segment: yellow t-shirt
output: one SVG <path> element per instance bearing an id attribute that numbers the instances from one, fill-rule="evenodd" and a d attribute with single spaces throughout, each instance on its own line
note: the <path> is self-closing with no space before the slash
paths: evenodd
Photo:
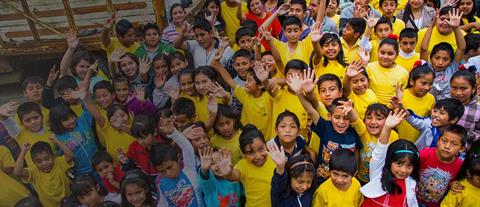
<path id="1" fill-rule="evenodd" d="M 96 131 L 99 142 L 104 148 L 106 148 L 106 144 L 105 139 L 106 141 L 105 133 L 102 127 L 97 124 L 99 123 L 95 122 L 96 127 Z M 106 110 L 102 108 L 97 105 L 97 108 L 102 116 L 107 123 L 108 121 L 107 112 Z"/>
<path id="2" fill-rule="evenodd" d="M 363 182 L 369 182 L 369 165 L 373 150 L 377 144 L 378 138 L 370 134 L 369 133 L 364 122 L 360 119 L 356 121 L 351 123 L 351 125 L 355 130 L 359 136 L 361 140 L 363 147 L 360 151 L 360 158 L 359 169 L 357 177 Z M 399 137 L 398 134 L 393 130 L 390 135 L 389 141 L 390 143 L 400 138 Z"/>
<path id="3" fill-rule="evenodd" d="M 352 91 L 348 97 L 350 99 L 351 99 L 354 104 L 354 108 L 357 112 L 361 121 L 362 120 L 364 119 L 367 108 L 370 105 L 378 102 L 377 98 L 375 94 L 371 89 L 367 89 L 364 94 L 356 94 Z"/>
<path id="4" fill-rule="evenodd" d="M 48 173 L 41 172 L 37 167 L 27 168 L 29 173 L 29 177 L 24 182 L 31 183 L 38 194 L 41 202 L 44 206 L 58 206 L 64 197 L 69 195 L 70 189 L 70 181 L 65 172 L 70 168 L 74 166 L 74 162 L 68 163 L 63 156 L 56 158 L 52 170 Z"/>
<path id="5" fill-rule="evenodd" d="M 308 35 L 306 38 L 301 41 L 298 42 L 297 47 L 294 51 L 290 51 L 288 47 L 288 43 L 284 42 L 282 42 L 274 38 L 274 46 L 276 47 L 280 54 L 282 60 L 284 64 L 287 64 L 290 60 L 294 59 L 298 59 L 303 61 L 308 64 L 310 59 L 310 57 L 313 51 L 313 45 L 311 41 L 311 35 Z M 283 70 L 281 74 L 284 74 Z"/>
<path id="6" fill-rule="evenodd" d="M 226 2 L 227 1 L 223 1 L 221 4 L 221 15 L 223 18 L 225 22 L 225 31 L 226 35 L 230 38 L 231 42 L 235 40 L 235 35 L 236 31 L 240 28 L 240 21 L 237 17 L 237 7 L 229 7 Z M 242 13 L 247 13 L 248 11 L 246 2 L 242 1 L 241 5 Z"/>
<path id="7" fill-rule="evenodd" d="M 380 41 L 378 39 L 376 40 L 377 39 L 372 39 L 370 42 L 372 46 L 372 49 L 370 53 L 370 63 L 378 61 L 378 53 L 379 45 Z M 374 34 L 373 37 L 376 37 Z"/>
<path id="8" fill-rule="evenodd" d="M 73 104 L 75 105 L 70 105 L 70 107 L 72 110 L 77 116 L 77 117 L 81 115 L 83 113 L 84 109 L 82 105 L 80 104 Z"/>
<path id="9" fill-rule="evenodd" d="M 236 52 L 241 49 L 240 48 L 238 45 L 238 44 L 234 44 L 232 48 L 233 52 Z M 264 46 L 262 45 L 261 44 L 260 52 L 262 52 L 262 54 L 265 50 Z"/>
<path id="10" fill-rule="evenodd" d="M 49 119 L 48 121 L 49 115 L 49 109 L 48 109 L 44 107 L 39 104 L 43 118 L 43 126 L 49 126 Z M 15 114 L 15 120 L 17 124 L 20 128 L 21 129 L 23 129 L 23 125 L 20 119 L 19 118 L 18 114 Z"/>
<path id="11" fill-rule="evenodd" d="M 240 129 L 236 131 L 234 136 L 230 139 L 224 139 L 221 135 L 217 134 L 216 134 L 211 138 L 210 142 L 213 147 L 222 148 L 224 148 L 230 151 L 232 159 L 232 164 L 234 165 L 239 162 L 243 158 L 243 154 L 240 149 L 239 138 L 241 133 Z"/>
<path id="12" fill-rule="evenodd" d="M 422 97 L 417 97 L 412 94 L 409 89 L 405 89 L 403 92 L 402 102 L 404 106 L 404 108 L 412 110 L 416 114 L 423 117 L 429 115 L 431 110 L 435 104 L 435 99 L 433 95 L 429 93 Z M 417 139 L 420 134 L 420 132 L 409 124 L 409 123 L 404 120 L 397 127 L 400 138 L 408 140 L 414 143 Z"/>
<path id="13" fill-rule="evenodd" d="M 392 68 L 385 68 L 381 66 L 378 62 L 368 63 L 366 70 L 370 80 L 370 87 L 376 95 L 378 99 L 379 103 L 387 105 L 392 97 L 395 96 L 397 84 L 401 84 L 403 89 L 406 87 L 409 75 L 407 70 L 401 66 L 397 64 Z"/>
<path id="14" fill-rule="evenodd" d="M 134 140 L 135 142 L 135 138 L 130 135 L 130 134 L 123 132 L 120 131 L 111 126 L 107 121 L 103 129 L 105 137 L 105 146 L 106 150 L 113 158 L 115 163 L 119 162 L 118 158 L 117 153 L 118 155 L 117 149 L 122 149 L 123 152 L 127 152 L 130 145 Z"/>
<path id="15" fill-rule="evenodd" d="M 359 48 L 360 48 L 359 44 L 360 40 L 357 40 L 353 47 L 350 48 L 347 43 L 343 38 L 340 38 L 342 44 L 342 48 L 344 55 L 344 59 L 347 64 L 349 64 L 353 62 L 354 60 L 358 60 L 360 59 L 359 52 Z"/>
<path id="16" fill-rule="evenodd" d="M 133 44 L 128 47 L 124 47 L 120 42 L 117 37 L 111 37 L 110 40 L 110 44 L 108 45 L 103 45 L 102 43 L 101 47 L 106 53 L 108 60 L 111 56 L 111 55 L 115 49 L 120 48 L 124 48 L 126 53 L 127 52 L 130 53 L 135 54 L 135 52 L 140 46 L 141 45 L 137 42 L 134 42 Z"/>
<path id="17" fill-rule="evenodd" d="M 307 113 L 302 106 L 300 101 L 297 96 L 289 91 L 287 87 L 279 90 L 275 97 L 273 97 L 273 113 L 271 125 L 271 135 L 275 135 L 275 122 L 279 114 L 286 110 L 290 111 L 296 115 L 300 122 L 300 133 L 303 137 L 307 137 L 308 133 L 307 125 L 309 117 Z M 266 141 L 270 140 L 265 136 Z"/>
<path id="18" fill-rule="evenodd" d="M 418 52 L 414 52 L 416 53 L 411 57 L 409 58 L 405 58 L 400 55 L 399 54 L 395 60 L 395 62 L 403 67 L 409 72 L 412 70 L 414 65 L 417 60 L 420 60 L 420 54 Z"/>
<path id="19" fill-rule="evenodd" d="M 328 73 L 336 75 L 341 80 L 343 80 L 346 71 L 346 67 L 341 65 L 338 61 L 334 60 L 328 60 L 328 62 L 327 66 L 325 66 L 323 65 L 324 61 L 323 57 L 319 64 L 315 65 L 314 66 L 315 77 L 320 77 L 321 75 L 328 74 Z"/>
<path id="20" fill-rule="evenodd" d="M 393 34 L 394 34 L 398 36 L 399 36 L 400 32 L 405 28 L 405 24 L 402 19 L 395 18 L 395 20 L 392 24 L 393 30 Z"/>
<path id="21" fill-rule="evenodd" d="M 242 113 L 241 118 L 241 123 L 245 125 L 246 124 L 252 124 L 256 126 L 263 134 L 266 139 L 270 139 L 272 137 L 271 132 L 271 124 L 273 120 L 272 115 L 273 111 L 273 100 L 267 92 L 264 92 L 260 97 L 256 98 L 250 94 L 246 92 L 244 87 L 238 86 L 234 88 L 234 95 L 243 105 Z"/>
<path id="22" fill-rule="evenodd" d="M 16 140 L 19 145 L 24 145 L 22 144 L 28 143 L 32 145 L 40 141 L 42 141 L 50 144 L 51 147 L 55 154 L 56 152 L 56 147 L 54 143 L 50 140 L 50 137 L 53 133 L 48 128 L 44 128 L 44 129 L 37 133 L 34 133 L 21 128 L 20 133 L 16 139 Z M 35 166 L 31 158 L 30 149 L 26 154 L 25 158 L 27 165 L 31 167 Z"/>
<path id="23" fill-rule="evenodd" d="M 454 193 L 450 190 L 446 196 L 443 200 L 440 206 L 443 207 L 471 207 L 478 206 L 480 202 L 480 188 L 474 186 L 469 182 L 465 179 L 464 179 L 460 181 L 460 184 L 464 186 L 465 188 L 461 191 L 458 193 Z"/>
<path id="24" fill-rule="evenodd" d="M 428 52 L 429 56 L 434 46 L 442 42 L 444 42 L 449 43 L 453 48 L 455 52 L 457 49 L 457 45 L 454 32 L 453 31 L 449 34 L 447 35 L 443 35 L 439 33 L 437 28 L 435 27 L 432 32 L 431 38 L 429 43 Z M 425 28 L 418 31 L 418 38 L 419 42 L 416 46 L 416 52 L 421 52 L 421 39 L 422 41 L 428 28 Z M 462 32 L 464 36 L 467 33 L 463 32 Z"/>
<path id="25" fill-rule="evenodd" d="M 480 33 L 479 29 L 478 31 L 474 26 L 473 28 L 466 32 L 469 33 L 478 34 Z M 462 21 L 464 25 L 468 24 L 469 22 L 466 18 L 462 18 Z M 474 16 L 475 22 L 480 22 L 480 18 L 476 16 Z"/>
<path id="26" fill-rule="evenodd" d="M 194 102 L 196 115 L 196 121 L 201 121 L 205 123 L 207 123 L 209 117 L 208 104 L 208 96 L 203 96 L 203 98 L 201 98 L 197 96 L 192 96 L 184 95 L 186 96 L 181 96 L 183 97 L 191 99 Z M 217 103 L 219 104 L 223 103 L 222 100 L 218 99 L 217 98 Z"/>
<path id="27" fill-rule="evenodd" d="M 240 181 L 243 185 L 245 192 L 246 202 L 245 207 L 270 207 L 271 205 L 270 193 L 271 187 L 271 182 L 274 171 L 276 165 L 269 156 L 266 156 L 266 161 L 262 167 L 256 166 L 245 159 L 240 160 L 235 166 L 235 169 L 241 173 Z"/>
<path id="28" fill-rule="evenodd" d="M 5 173 L 2 169 L 3 168 L 11 167 L 12 169 L 15 165 L 15 162 L 9 150 L 4 146 L 0 146 L 0 186 L 5 186 L 2 188 L 0 188 L 0 207 L 9 207 L 13 206 L 20 200 L 26 197 L 30 194 L 26 187 Z"/>
<path id="29" fill-rule="evenodd" d="M 339 28 L 340 24 L 340 15 L 338 14 L 333 15 L 335 16 L 329 17 L 333 22 L 334 22 L 337 27 L 337 29 Z"/>
<path id="30" fill-rule="evenodd" d="M 330 178 L 320 185 L 320 187 L 315 191 L 312 202 L 312 207 L 328 207 L 351 206 L 360 206 L 363 200 L 363 196 L 360 191 L 361 186 L 359 182 L 356 178 L 352 177 L 352 182 L 351 186 L 346 190 L 348 191 L 343 191 L 335 187 L 335 186 Z"/>

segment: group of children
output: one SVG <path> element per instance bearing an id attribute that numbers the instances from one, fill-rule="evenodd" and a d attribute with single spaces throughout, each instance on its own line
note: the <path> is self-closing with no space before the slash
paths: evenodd
<path id="1" fill-rule="evenodd" d="M 9 102 L 0 106 L 0 128 L 8 134 L 0 147 L 0 182 L 8 187 L 0 189 L 0 206 L 199 206 L 466 206 L 476 206 L 480 199 L 480 102 L 477 95 L 480 78 L 474 61 L 480 54 L 480 21 L 476 15 L 476 0 L 437 2 L 382 0 L 375 2 L 356 0 L 352 3 L 312 0 L 268 1 L 208 0 L 190 23 L 182 4 L 173 4 L 170 9 L 169 26 L 161 31 L 155 23 L 148 23 L 140 30 L 127 20 L 107 19 L 101 34 L 102 48 L 107 53 L 108 65 L 100 64 L 97 58 L 82 47 L 75 31 L 67 33 L 67 49 L 58 68 L 51 68 L 46 81 L 39 77 L 27 77 L 21 85 L 27 101 L 23 103 Z M 429 5 L 436 7 L 438 11 L 429 19 L 427 14 L 432 9 Z"/>

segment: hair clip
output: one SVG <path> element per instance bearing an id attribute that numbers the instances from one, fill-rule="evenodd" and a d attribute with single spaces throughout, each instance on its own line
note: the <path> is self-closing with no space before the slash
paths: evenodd
<path id="1" fill-rule="evenodd" d="M 395 39 L 393 40 L 397 40 L 400 38 L 395 34 L 388 34 L 388 38 Z"/>
<path id="2" fill-rule="evenodd" d="M 461 70 L 465 70 L 469 71 L 473 73 L 477 73 L 477 69 L 475 65 L 466 63 L 464 64 L 462 64 L 458 66 L 458 69 Z"/>

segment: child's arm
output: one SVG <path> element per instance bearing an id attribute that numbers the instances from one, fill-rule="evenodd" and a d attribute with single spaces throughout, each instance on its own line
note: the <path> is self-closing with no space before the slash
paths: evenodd
<path id="1" fill-rule="evenodd" d="M 246 16 L 247 15 L 243 14 L 242 9 L 242 1 L 237 2 L 238 5 L 237 6 L 236 15 L 240 22 L 241 23 L 246 20 Z"/>
<path id="2" fill-rule="evenodd" d="M 303 80 L 300 74 L 296 74 L 291 76 L 287 78 L 287 83 L 294 92 L 295 92 L 299 99 L 303 107 L 310 117 L 315 124 L 319 122 L 320 116 L 319 114 L 316 110 L 312 105 L 305 97 L 303 93 L 307 90 L 313 90 L 318 79 L 314 80 L 314 72 L 311 70 L 308 70 L 304 71 L 304 76 Z"/>
<path id="3" fill-rule="evenodd" d="M 421 44 L 420 57 L 420 59 L 427 61 L 428 61 L 428 50 L 431 37 L 433 30 L 439 17 L 439 13 L 437 11 L 435 19 L 434 20 L 425 33 L 424 37 Z"/>
<path id="4" fill-rule="evenodd" d="M 343 95 L 344 97 L 348 97 L 350 94 L 352 90 L 351 87 L 351 79 L 355 77 L 363 71 L 365 70 L 364 68 L 366 64 L 366 62 L 359 60 L 354 60 L 347 68 L 343 81 Z"/>
<path id="5" fill-rule="evenodd" d="M 112 14 L 112 15 L 109 19 L 108 18 L 104 24 L 104 27 L 101 33 L 101 40 L 104 47 L 107 48 L 110 44 L 110 31 L 113 26 L 114 25 L 116 20 L 114 14 Z"/>
<path id="6" fill-rule="evenodd" d="M 284 64 L 282 59 L 278 50 L 274 44 L 274 37 L 272 36 L 270 31 L 262 27 L 258 29 L 258 31 L 267 42 L 269 45 L 271 49 L 271 52 L 276 64 L 278 71 L 281 71 L 283 74 L 284 68 Z"/>
<path id="7" fill-rule="evenodd" d="M 207 180 L 209 179 L 209 172 L 212 162 L 213 150 L 214 149 L 209 146 L 205 149 L 199 149 L 200 165 L 201 163 L 199 174 L 202 179 Z"/>
<path id="8" fill-rule="evenodd" d="M 378 139 L 378 140 L 381 144 L 388 145 L 391 132 L 401 121 L 405 118 L 406 114 L 405 110 L 396 110 L 396 112 L 390 112 L 389 115 L 385 121 L 384 127 L 383 127 L 380 135 Z"/>
<path id="9" fill-rule="evenodd" d="M 25 156 L 27 152 L 30 148 L 30 144 L 28 143 L 26 143 L 21 146 L 21 151 L 16 161 L 15 166 L 13 172 L 14 175 L 19 177 L 22 179 L 27 179 L 29 176 L 29 171 L 25 168 L 24 167 L 25 160 Z"/>
<path id="10" fill-rule="evenodd" d="M 208 133 L 213 127 L 214 126 L 218 110 L 218 106 L 217 101 L 215 96 L 211 95 L 209 95 L 208 99 L 208 103 L 207 107 L 209 114 L 207 122 L 205 124 L 205 128 Z"/>
<path id="11" fill-rule="evenodd" d="M 57 139 L 55 135 L 51 135 L 50 138 L 50 140 L 54 143 L 63 151 L 63 155 L 65 159 L 65 161 L 69 163 L 73 162 L 74 155 L 73 151 L 69 148 L 62 142 L 61 142 Z"/>
<path id="12" fill-rule="evenodd" d="M 71 59 L 79 43 L 79 39 L 77 36 L 77 31 L 70 29 L 66 35 L 67 41 L 67 45 L 68 45 L 67 49 L 62 58 L 60 65 L 60 76 L 62 77 L 68 75 L 72 75 L 69 69 L 70 67 Z"/>
<path id="13" fill-rule="evenodd" d="M 148 56 L 144 56 L 143 58 L 140 58 L 139 71 L 140 76 L 142 80 L 143 83 L 148 82 L 148 72 L 150 68 L 150 66 L 152 62 L 153 61 L 149 59 Z"/>
<path id="14" fill-rule="evenodd" d="M 364 18 L 367 24 L 367 26 L 364 33 L 361 38 L 360 43 L 360 47 L 365 49 L 365 51 L 369 51 L 369 53 L 372 49 L 372 45 L 370 42 L 371 33 L 373 30 L 375 26 L 378 19 L 375 19 L 375 15 L 372 10 L 371 12 L 367 13 L 367 17 L 365 18 Z"/>
<path id="15" fill-rule="evenodd" d="M 235 88 L 237 85 L 227 70 L 220 61 L 222 59 L 224 50 L 227 45 L 228 47 L 229 42 L 225 41 L 221 41 L 221 43 L 219 47 L 211 64 L 212 67 L 220 74 L 222 78 L 231 88 Z"/>
<path id="16" fill-rule="evenodd" d="M 353 102 L 350 100 L 349 100 L 346 102 L 341 101 L 338 103 L 342 104 L 342 106 L 344 113 L 348 115 L 351 123 L 355 122 L 359 119 L 359 115 L 358 114 L 354 108 L 353 106 Z"/>
<path id="17" fill-rule="evenodd" d="M 232 164 L 231 163 L 231 155 L 229 151 L 227 150 L 223 150 L 221 154 L 221 159 L 218 169 L 219 175 L 224 177 L 227 180 L 234 182 L 239 182 L 241 178 L 241 172 L 238 170 L 233 168 Z"/>
<path id="18" fill-rule="evenodd" d="M 8 102 L 0 106 L 0 123 L 2 123 L 8 133 L 12 138 L 16 138 L 20 133 L 20 129 L 18 125 L 14 119 L 12 118 L 13 114 L 17 109 L 19 105 L 18 104 L 18 103 L 11 101 L 13 102 Z"/>
<path id="19" fill-rule="evenodd" d="M 287 14 L 288 11 L 291 5 L 289 3 L 285 3 L 278 7 L 278 8 L 263 24 L 258 27 L 260 31 L 260 28 L 266 29 L 273 23 L 275 19 L 286 14 Z"/>
<path id="20" fill-rule="evenodd" d="M 196 164 L 195 158 L 194 149 L 192 145 L 186 137 L 181 133 L 175 129 L 174 124 L 175 117 L 173 116 L 172 116 L 168 118 L 160 118 L 159 123 L 160 123 L 158 128 L 160 132 L 161 133 L 165 135 L 169 138 L 171 139 L 181 148 L 183 157 L 183 161 L 184 167 L 185 167 L 191 170 L 196 171 Z"/>
<path id="21" fill-rule="evenodd" d="M 466 48 L 466 43 L 463 34 L 462 30 L 459 27 L 462 18 L 463 12 L 457 9 L 452 9 L 449 13 L 449 19 L 448 24 L 453 28 L 453 32 L 454 32 L 457 45 L 457 49 L 455 53 L 455 60 L 457 63 L 461 63 L 463 59 L 464 52 Z"/>
<path id="22" fill-rule="evenodd" d="M 84 79 L 80 85 L 79 86 L 79 90 L 75 91 L 72 95 L 80 99 L 87 109 L 88 111 L 99 125 L 101 127 L 105 126 L 106 122 L 106 121 L 99 111 L 97 107 L 92 103 L 88 97 L 88 91 L 90 80 L 92 74 L 96 69 L 98 65 L 98 60 L 96 63 L 91 66 L 90 67 Z"/>
<path id="23" fill-rule="evenodd" d="M 318 24 L 323 25 L 323 21 L 325 16 L 326 8 L 326 1 L 320 1 L 320 3 L 317 14 L 316 19 L 316 21 L 314 21 Z"/>
<path id="24" fill-rule="evenodd" d="M 322 37 L 321 28 L 321 24 L 317 22 L 318 23 L 315 23 L 310 34 L 311 35 L 311 39 L 314 50 L 314 52 L 313 65 L 317 65 L 320 64 L 321 61 L 323 56 L 322 51 L 322 49 L 319 43 L 319 42 Z"/>
<path id="25" fill-rule="evenodd" d="M 277 84 L 269 79 L 269 73 L 260 62 L 255 62 L 254 69 L 255 74 L 262 84 L 267 90 L 267 91 L 271 97 L 275 97 L 277 94 L 279 90 L 279 88 Z"/>
<path id="26" fill-rule="evenodd" d="M 189 33 L 189 28 L 187 28 L 187 25 L 184 25 L 178 33 L 180 33 L 179 34 L 175 40 L 173 41 L 172 45 L 177 49 L 184 50 L 182 51 L 187 51 L 188 49 L 188 45 L 186 41 L 187 37 L 186 34 Z"/>
<path id="27" fill-rule="evenodd" d="M 283 146 L 279 149 L 276 143 L 271 145 L 267 145 L 269 155 L 276 165 L 275 171 L 272 178 L 271 185 L 271 201 L 273 206 L 277 206 L 281 202 L 281 198 L 289 188 L 288 182 L 289 182 L 288 176 L 285 171 L 286 158 Z"/>
<path id="28" fill-rule="evenodd" d="M 47 81 L 41 96 L 42 105 L 48 109 L 51 109 L 56 103 L 53 89 L 55 80 L 57 79 L 60 73 L 60 71 L 55 69 L 55 64 L 50 71 L 48 77 Z"/>

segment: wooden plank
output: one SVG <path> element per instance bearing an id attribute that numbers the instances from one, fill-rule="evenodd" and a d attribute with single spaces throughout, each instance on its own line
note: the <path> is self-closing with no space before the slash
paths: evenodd
<path id="1" fill-rule="evenodd" d="M 18 38 L 27 37 L 31 35 L 30 31 L 14 31 L 10 32 L 5 32 L 6 37 L 9 38 L 13 38 L 11 39 Z M 78 26 L 77 30 L 78 28 L 79 30 L 83 29 L 93 29 L 97 28 L 99 29 L 103 27 L 102 25 L 86 25 L 84 26 Z M 43 36 L 46 35 L 52 35 L 57 34 L 49 30 L 45 29 L 40 29 L 39 28 L 38 33 Z M 67 25 L 67 27 L 63 27 L 55 28 L 61 32 L 65 33 L 70 29 Z"/>
<path id="2" fill-rule="evenodd" d="M 60 54 L 64 52 L 67 46 L 65 40 L 42 40 L 40 41 L 26 41 L 20 44 L 12 43 L 7 43 L 3 45 L 0 49 L 0 55 L 5 56 L 32 55 L 40 55 L 51 54 L 55 53 Z M 99 35 L 80 39 L 81 44 L 89 50 L 96 51 L 100 50 L 101 46 Z"/>
<path id="3" fill-rule="evenodd" d="M 71 8 L 69 3 L 68 0 L 62 0 L 63 5 L 65 10 L 65 13 L 67 17 L 68 23 L 70 27 L 71 28 L 75 30 L 77 29 L 75 24 L 75 20 L 73 14 L 72 8 Z"/>
<path id="4" fill-rule="evenodd" d="M 32 35 L 34 40 L 40 40 L 40 37 L 35 24 L 31 19 L 27 19 L 28 24 Z M 33 16 L 26 1 L 27 0 L 20 0 L 20 2 L 22 6 L 22 8 L 26 15 L 31 16 Z"/>

